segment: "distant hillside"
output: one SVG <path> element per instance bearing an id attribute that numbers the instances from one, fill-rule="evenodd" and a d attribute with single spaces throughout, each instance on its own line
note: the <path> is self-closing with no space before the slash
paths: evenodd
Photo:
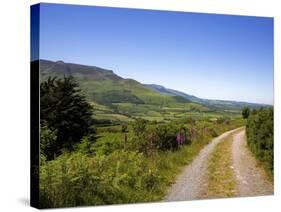
<path id="1" fill-rule="evenodd" d="M 146 87 L 160 93 L 164 95 L 175 96 L 180 96 L 193 102 L 199 102 L 200 100 L 201 99 L 195 96 L 191 95 L 175 90 L 167 88 L 161 85 L 151 84 L 142 84 Z"/>
<path id="2" fill-rule="evenodd" d="M 157 105 L 162 105 L 170 103 L 187 103 L 191 101 L 187 99 L 179 96 L 168 96 L 162 95 L 157 92 L 151 90 L 144 86 L 140 83 L 132 79 L 125 79 L 117 75 L 111 70 L 109 70 L 93 66 L 88 66 L 76 64 L 68 63 L 64 63 L 63 61 L 59 61 L 55 62 L 46 60 L 40 60 L 40 66 L 41 80 L 45 80 L 48 76 L 54 76 L 61 77 L 70 75 L 76 78 L 85 94 L 89 99 L 98 103 L 106 105 L 116 103 L 150 104 Z"/>
<path id="3" fill-rule="evenodd" d="M 126 79 L 119 76 L 112 71 L 94 66 L 89 66 L 70 63 L 66 63 L 62 61 L 56 61 L 40 60 L 40 64 L 41 82 L 52 76 L 60 77 L 67 76 L 72 76 L 76 79 L 80 86 L 82 91 L 94 108 L 94 117 L 102 123 L 119 123 L 128 122 L 140 117 L 149 120 L 153 120 L 165 122 L 176 119 L 190 117 L 205 117 L 216 118 L 224 116 L 240 116 L 241 110 L 244 106 L 249 106 L 253 108 L 257 108 L 265 105 L 241 102 L 203 99 L 176 90 L 170 89 L 160 85 L 145 85 L 133 79 Z"/>
<path id="4" fill-rule="evenodd" d="M 215 100 L 205 99 L 199 98 L 193 95 L 186 94 L 186 93 L 171 89 L 165 87 L 161 85 L 151 84 L 144 84 L 146 87 L 161 94 L 171 96 L 179 96 L 191 101 L 197 103 L 201 104 L 213 109 L 222 110 L 226 110 L 224 111 L 231 110 L 229 111 L 236 110 L 241 110 L 242 108 L 247 106 L 251 108 L 270 107 L 270 105 L 260 104 L 245 102 L 235 101 L 219 100 Z"/>

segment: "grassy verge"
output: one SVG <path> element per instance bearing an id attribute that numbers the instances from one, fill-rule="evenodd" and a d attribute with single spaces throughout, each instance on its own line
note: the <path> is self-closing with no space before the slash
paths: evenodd
<path id="1" fill-rule="evenodd" d="M 232 165 L 232 161 L 231 146 L 233 137 L 230 135 L 217 145 L 209 160 L 208 169 L 209 178 L 208 185 L 208 190 L 206 196 L 208 198 L 215 198 L 232 197 L 236 195 L 235 187 L 236 189 L 236 183 L 234 171 Z"/>
<path id="2" fill-rule="evenodd" d="M 165 196 L 172 183 L 174 182 L 178 174 L 182 172 L 183 168 L 187 165 L 189 165 L 204 146 L 209 143 L 209 141 L 213 138 L 209 137 L 202 137 L 200 142 L 195 142 L 189 146 L 185 146 L 176 152 L 165 152 L 159 153 L 158 157 L 159 157 L 156 163 L 158 174 L 163 179 L 159 188 L 158 192 L 154 193 L 153 196 L 154 196 L 153 200 L 162 200 Z M 151 161 L 151 158 L 147 159 Z"/>

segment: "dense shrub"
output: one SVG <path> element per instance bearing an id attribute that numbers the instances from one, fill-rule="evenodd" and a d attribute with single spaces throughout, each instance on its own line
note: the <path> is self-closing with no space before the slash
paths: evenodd
<path id="1" fill-rule="evenodd" d="M 93 151 L 94 149 L 95 154 L 102 155 L 107 155 L 115 151 L 115 150 L 119 150 L 124 149 L 124 140 L 125 134 L 119 132 L 117 133 L 108 132 L 106 133 L 102 133 L 92 146 Z"/>
<path id="2" fill-rule="evenodd" d="M 152 128 L 148 134 L 149 135 L 150 134 L 154 135 L 154 137 L 152 136 L 150 137 L 154 138 L 154 142 L 156 143 L 157 149 L 164 151 L 167 150 L 173 150 L 177 149 L 180 145 L 188 144 L 190 143 L 190 139 L 189 132 L 186 128 L 180 125 L 164 124 L 166 125 L 157 125 L 153 128 Z M 182 139 L 181 144 L 179 140 L 179 139 Z"/>
<path id="3" fill-rule="evenodd" d="M 151 142 L 151 140 L 147 139 L 148 137 L 147 131 L 148 127 L 148 123 L 146 120 L 142 119 L 137 119 L 132 125 L 132 129 L 133 135 L 129 140 L 128 149 L 137 151 L 138 152 L 145 153 L 143 154 L 148 155 L 150 154 L 156 149 L 155 144 L 154 142 Z"/>
<path id="4" fill-rule="evenodd" d="M 55 157 L 54 153 L 55 155 L 56 148 L 57 130 L 52 130 L 45 124 L 47 123 L 41 123 L 40 130 L 40 162 L 42 162 L 46 160 L 48 158 L 53 158 Z"/>
<path id="5" fill-rule="evenodd" d="M 163 150 L 171 150 L 176 148 L 177 146 L 176 135 L 177 137 L 177 130 L 175 126 L 161 125 L 160 125 L 153 128 L 151 129 L 149 133 L 151 135 L 152 135 L 150 139 L 153 139 L 158 149 Z"/>
<path id="6" fill-rule="evenodd" d="M 142 136 L 145 132 L 147 125 L 148 121 L 147 121 L 143 119 L 137 119 L 132 125 L 133 131 L 137 137 L 138 137 Z"/>
<path id="7" fill-rule="evenodd" d="M 40 191 L 41 207 L 64 207 L 84 205 L 116 204 L 121 203 L 130 203 L 151 200 L 151 192 L 156 189 L 160 179 L 155 168 L 147 164 L 143 155 L 135 152 L 117 151 L 107 156 L 100 156 L 90 157 L 79 152 L 68 154 L 64 154 L 55 160 L 46 162 L 40 169 Z"/>
<path id="8" fill-rule="evenodd" d="M 250 114 L 248 118 L 246 127 L 247 133 L 247 141 L 248 145 L 252 152 L 256 155 L 258 159 L 266 164 L 269 169 L 273 172 L 273 159 L 274 155 L 273 148 L 273 110 L 272 108 L 270 109 L 263 109 L 257 110 L 251 113 Z"/>
<path id="9" fill-rule="evenodd" d="M 93 142 L 92 144 L 91 139 L 88 139 L 90 138 L 86 136 L 82 138 L 81 142 L 77 144 L 75 149 L 76 151 L 81 153 L 84 154 L 89 155 L 93 153 L 94 152 L 92 146 Z"/>
<path id="10" fill-rule="evenodd" d="M 139 118 L 133 125 L 133 136 L 130 141 L 131 149 L 144 153 L 146 155 L 150 154 L 155 151 L 159 150 L 164 151 L 178 149 L 179 145 L 190 144 L 190 139 L 189 130 L 182 125 L 172 123 L 168 124 L 164 124 L 150 123 Z"/>

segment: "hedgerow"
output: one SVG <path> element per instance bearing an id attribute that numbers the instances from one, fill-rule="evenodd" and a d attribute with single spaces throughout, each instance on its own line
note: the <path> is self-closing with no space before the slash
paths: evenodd
<path id="1" fill-rule="evenodd" d="M 251 111 L 247 121 L 246 129 L 247 135 L 247 142 L 250 149 L 262 163 L 264 163 L 269 170 L 273 173 L 273 168 L 274 170 L 273 163 L 274 153 L 273 149 L 274 145 L 273 138 L 274 140 L 273 129 L 273 116 L 274 116 L 272 108 L 266 108 L 268 109 L 263 109 Z"/>

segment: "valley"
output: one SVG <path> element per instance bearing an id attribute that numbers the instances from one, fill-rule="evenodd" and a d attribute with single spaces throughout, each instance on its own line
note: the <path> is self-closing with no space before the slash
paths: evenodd
<path id="1" fill-rule="evenodd" d="M 65 63 L 62 61 L 55 62 L 46 60 L 40 60 L 41 82 L 51 76 L 54 77 L 73 76 L 78 82 L 83 92 L 94 109 L 94 117 L 97 121 L 97 124 L 102 126 L 107 125 L 116 125 L 133 121 L 138 118 L 142 118 L 151 121 L 166 123 L 172 120 L 178 120 L 188 118 L 200 119 L 201 118 L 208 118 L 212 120 L 217 120 L 218 118 L 227 117 L 235 118 L 240 116 L 242 108 L 247 106 L 253 108 L 258 108 L 266 105 L 242 102 L 227 101 L 202 99 L 173 89 L 168 89 L 163 86 L 151 84 L 143 84 L 133 79 L 125 79 L 117 75 L 112 71 L 93 66 L 86 66 L 77 64 Z"/>

